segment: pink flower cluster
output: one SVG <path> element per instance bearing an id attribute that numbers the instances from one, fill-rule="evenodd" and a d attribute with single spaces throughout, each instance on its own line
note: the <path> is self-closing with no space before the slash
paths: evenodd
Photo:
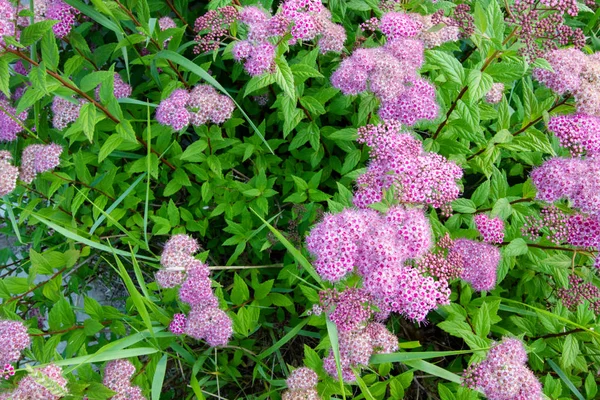
<path id="1" fill-rule="evenodd" d="M 17 17 L 17 10 L 9 0 L 0 0 L 0 44 L 5 45 L 4 36 L 11 36 L 11 37 L 16 35 L 15 25 L 15 21 Z"/>
<path id="2" fill-rule="evenodd" d="M 557 298 L 563 302 L 564 306 L 572 310 L 576 310 L 578 306 L 582 304 L 586 301 L 589 303 L 589 307 L 596 315 L 600 314 L 600 289 L 591 282 L 584 283 L 583 279 L 573 274 L 569 276 L 569 288 L 561 288 L 557 289 Z"/>
<path id="3" fill-rule="evenodd" d="M 571 43 L 577 48 L 584 48 L 586 40 L 583 31 L 579 28 L 573 28 L 565 24 L 565 13 L 573 16 L 577 15 L 578 7 L 575 0 L 546 0 L 542 1 L 530 0 L 517 0 L 509 9 L 509 15 L 506 21 L 518 27 L 517 34 L 523 44 L 522 52 L 532 60 L 543 56 L 549 51 L 555 50 L 559 46 L 565 46 Z"/>
<path id="4" fill-rule="evenodd" d="M 485 96 L 486 103 L 487 102 L 492 104 L 496 104 L 498 103 L 502 100 L 504 89 L 504 84 L 502 83 L 494 83 L 491 88 Z"/>
<path id="5" fill-rule="evenodd" d="M 228 96 L 218 93 L 215 88 L 210 85 L 197 85 L 189 92 L 184 89 L 177 89 L 166 99 L 160 102 L 156 112 L 156 118 L 159 123 L 163 125 L 170 126 L 176 130 L 180 130 L 191 124 L 195 126 L 199 126 L 205 124 L 209 121 L 216 124 L 222 124 L 230 118 L 235 108 L 235 104 Z"/>
<path id="6" fill-rule="evenodd" d="M 504 236 L 504 222 L 498 217 L 491 218 L 485 214 L 478 214 L 474 216 L 474 220 L 477 228 L 483 238 L 484 242 L 491 243 L 502 243 Z"/>
<path id="7" fill-rule="evenodd" d="M 556 157 L 547 161 L 541 166 L 532 171 L 531 176 L 533 182 L 537 189 L 537 199 L 552 203 L 561 199 L 568 199 L 574 208 L 578 209 L 585 213 L 592 215 L 600 214 L 600 193 L 598 189 L 600 185 L 600 159 L 592 158 L 583 159 L 577 158 L 560 158 Z"/>
<path id="8" fill-rule="evenodd" d="M 453 15 L 448 17 L 444 17 L 444 10 L 440 9 L 432 15 L 431 22 L 435 25 L 442 23 L 448 26 L 453 26 L 459 29 L 462 37 L 468 37 L 475 32 L 474 19 L 473 15 L 470 13 L 471 9 L 468 4 L 462 3 L 464 4 L 457 4 L 453 11 Z"/>
<path id="9" fill-rule="evenodd" d="M 600 155 L 600 117 L 576 113 L 577 114 L 555 116 L 551 117 L 548 123 L 548 129 L 557 136 L 562 146 L 569 149 L 573 157 L 580 157 L 584 155 L 591 156 L 596 156 Z"/>
<path id="10" fill-rule="evenodd" d="M 76 121 L 79 116 L 82 100 L 78 102 L 72 102 L 68 100 L 62 98 L 56 95 L 53 99 L 52 107 L 51 107 L 53 114 L 53 125 L 55 129 L 61 130 L 65 129 L 70 122 Z"/>
<path id="11" fill-rule="evenodd" d="M 589 55 L 584 54 L 581 50 L 571 48 L 565 49 L 553 50 L 544 56 L 552 67 L 554 71 L 550 71 L 539 68 L 534 70 L 533 77 L 558 94 L 572 93 L 575 99 L 577 110 L 579 113 L 591 116 L 600 117 L 600 53 L 596 53 Z"/>
<path id="12" fill-rule="evenodd" d="M 67 387 L 67 380 L 63 377 L 61 367 L 54 364 L 50 364 L 43 368 L 34 370 L 31 374 L 20 380 L 17 387 L 11 392 L 0 394 L 0 400 L 31 400 L 29 399 L 58 400 L 69 394 Z"/>
<path id="13" fill-rule="evenodd" d="M 338 214 L 327 214 L 320 223 L 313 228 L 306 240 L 307 249 L 316 257 L 314 264 L 317 271 L 323 279 L 336 282 L 355 270 L 363 279 L 364 292 L 355 295 L 361 298 L 365 296 L 379 308 L 382 316 L 386 316 L 391 312 L 397 312 L 412 320 L 423 321 L 430 310 L 448 302 L 449 291 L 445 280 L 436 281 L 405 262 L 423 256 L 431 246 L 431 233 L 429 223 L 422 209 L 397 206 L 390 209 L 385 216 L 373 210 L 367 209 L 361 210 L 347 209 Z M 334 316 L 343 331 L 354 329 L 352 325 L 347 329 L 343 327 L 344 311 L 340 311 L 341 317 Z M 345 310 L 347 306 L 342 306 L 339 310 Z M 352 313 L 359 313 L 356 309 Z"/>
<path id="14" fill-rule="evenodd" d="M 536 240 L 544 233 L 546 239 L 557 244 L 567 244 L 579 247 L 587 248 L 600 246 L 600 216 L 596 215 L 591 216 L 579 213 L 571 214 L 566 213 L 554 206 L 550 206 L 542 209 L 539 217 L 531 216 L 527 217 L 522 229 L 524 236 L 531 240 Z"/>
<path id="15" fill-rule="evenodd" d="M 387 42 L 384 46 L 375 48 L 359 49 L 341 63 L 339 68 L 331 75 L 331 85 L 341 90 L 344 95 L 355 95 L 369 90 L 382 102 L 378 113 L 383 120 L 397 120 L 406 125 L 414 125 L 418 120 L 425 119 L 433 120 L 437 117 L 439 110 L 435 97 L 435 87 L 419 76 L 418 71 L 424 61 L 424 45 L 422 41 L 401 34 L 409 35 L 413 33 L 407 26 L 403 29 L 390 23 L 389 34 L 399 36 Z M 405 14 L 399 14 L 409 19 Z"/>
<path id="16" fill-rule="evenodd" d="M 10 364 L 18 361 L 21 356 L 21 352 L 30 345 L 30 338 L 27 332 L 27 328 L 21 321 L 4 320 L 0 320 L 0 342 L 2 345 L 0 348 L 0 365 Z"/>
<path id="17" fill-rule="evenodd" d="M 163 16 L 165 17 L 161 17 L 158 21 L 159 29 L 162 31 L 173 28 L 177 28 L 175 21 L 171 18 L 167 16 Z M 167 49 L 168 43 L 172 37 L 167 38 L 163 43 L 163 47 Z"/>
<path id="18" fill-rule="evenodd" d="M 194 48 L 194 53 L 198 54 L 219 49 L 222 40 L 226 37 L 228 28 L 237 18 L 237 11 L 235 7 L 231 6 L 226 6 L 215 10 L 211 10 L 196 20 L 194 25 L 194 29 L 197 33 L 195 40 L 198 44 Z"/>
<path id="19" fill-rule="evenodd" d="M 114 74 L 113 93 L 116 99 L 125 98 L 131 96 L 132 91 L 132 87 L 128 83 L 124 82 L 120 75 L 117 73 Z M 100 94 L 101 84 L 95 89 L 95 96 L 98 101 L 100 100 Z"/>
<path id="20" fill-rule="evenodd" d="M 81 12 L 67 4 L 61 0 L 49 0 L 46 7 L 45 18 L 52 20 L 58 20 L 59 22 L 53 26 L 53 31 L 58 38 L 63 38 L 69 34 L 76 21 L 76 17 Z"/>
<path id="21" fill-rule="evenodd" d="M 20 114 L 16 116 L 16 110 L 8 99 L 0 92 L 0 142 L 9 142 L 17 139 L 17 134 L 23 131 L 23 127 L 28 115 L 27 109 Z"/>
<path id="22" fill-rule="evenodd" d="M 394 195 L 398 202 L 430 205 L 437 208 L 442 207 L 444 212 L 449 208 L 448 203 L 458 198 L 460 189 L 456 182 L 461 179 L 463 172 L 459 166 L 438 154 L 424 151 L 420 142 L 408 133 L 400 132 L 400 125 L 392 120 L 379 125 L 368 125 L 358 129 L 359 137 L 358 142 L 367 144 L 370 148 L 370 156 L 371 160 L 366 172 L 357 178 L 357 187 L 354 197 L 354 204 L 358 207 L 363 208 L 382 200 L 384 190 L 394 190 Z"/>
<path id="23" fill-rule="evenodd" d="M 338 337 L 338 341 L 340 356 L 340 363 L 343 380 L 347 382 L 354 382 L 356 378 L 352 369 L 367 365 L 372 355 L 391 353 L 398 350 L 398 338 L 386 328 L 383 324 L 376 322 L 370 322 L 364 328 L 349 332 L 339 332 Z M 330 350 L 329 354 L 323 361 L 323 369 L 334 378 L 338 378 L 338 373 L 333 350 Z"/>
<path id="24" fill-rule="evenodd" d="M 474 290 L 479 291 L 488 291 L 493 289 L 496 285 L 497 270 L 501 257 L 499 249 L 492 245 L 465 239 L 456 239 L 448 252 L 448 260 L 459 267 L 462 271 L 460 278 L 470 283 Z"/>
<path id="25" fill-rule="evenodd" d="M 16 183 L 19 173 L 19 169 L 11 164 L 12 156 L 9 151 L 3 150 L 0 153 L 0 197 L 4 196 L 12 192 L 16 187 Z"/>
<path id="26" fill-rule="evenodd" d="M 331 20 L 331 14 L 327 8 L 322 4 L 321 0 L 285 0 L 281 7 L 281 13 L 286 20 L 292 22 L 291 34 L 293 38 L 289 43 L 292 44 L 299 40 L 305 41 L 314 39 L 320 35 L 318 45 L 322 54 L 329 52 L 327 51 L 341 52 L 346 38 L 346 33 L 342 25 L 335 24 Z"/>
<path id="27" fill-rule="evenodd" d="M 527 366 L 527 354 L 521 341 L 514 338 L 504 338 L 502 342 L 494 344 L 491 348 L 485 360 L 479 363 L 473 364 L 466 370 L 463 376 L 463 385 L 470 388 L 482 390 L 488 400 L 542 400 L 542 386 L 533 373 Z"/>
<path id="28" fill-rule="evenodd" d="M 104 372 L 103 384 L 117 394 L 110 398 L 113 400 L 145 400 L 140 387 L 131 385 L 131 380 L 136 371 L 135 366 L 129 361 L 125 359 L 119 359 L 108 362 L 106 365 Z"/>
<path id="29" fill-rule="evenodd" d="M 172 332 L 176 334 L 184 333 L 199 340 L 204 340 L 211 346 L 225 346 L 233 333 L 232 322 L 228 315 L 219 308 L 219 303 L 211 288 L 210 272 L 207 266 L 192 255 L 199 250 L 198 243 L 192 238 L 186 235 L 180 234 L 172 237 L 165 245 L 161 259 L 161 264 L 164 268 L 156 274 L 157 283 L 163 287 L 169 288 L 179 286 L 179 297 L 181 301 L 189 304 L 192 308 L 187 317 L 182 314 L 175 314 L 174 318 L 169 327 Z"/>
<path id="30" fill-rule="evenodd" d="M 282 400 L 321 400 L 316 389 L 318 381 L 318 376 L 314 371 L 305 367 L 296 369 L 292 372 L 286 381 L 289 390 L 283 393 Z"/>
<path id="31" fill-rule="evenodd" d="M 54 169 L 60 164 L 60 156 L 63 150 L 62 146 L 52 143 L 45 145 L 35 144 L 27 146 L 23 151 L 21 158 L 21 162 L 19 179 L 28 184 L 31 183 L 37 174 Z"/>

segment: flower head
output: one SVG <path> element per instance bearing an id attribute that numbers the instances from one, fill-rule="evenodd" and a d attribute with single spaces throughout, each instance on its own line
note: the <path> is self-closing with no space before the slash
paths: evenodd
<path id="1" fill-rule="evenodd" d="M 497 104 L 498 103 L 502 100 L 504 89 L 504 84 L 502 83 L 494 83 L 489 91 L 486 93 L 485 98 L 486 102 L 493 104 Z"/>
<path id="2" fill-rule="evenodd" d="M 19 381 L 17 388 L 10 394 L 9 399 L 21 400 L 32 399 L 57 400 L 62 398 L 68 394 L 67 385 L 67 380 L 63 377 L 61 367 L 54 364 L 50 364 L 43 368 L 35 370 L 27 376 Z"/>
<path id="3" fill-rule="evenodd" d="M 0 349 L 0 365 L 10 364 L 19 360 L 21 356 L 21 352 L 30 345 L 30 338 L 27 332 L 27 328 L 21 321 L 4 320 L 0 320 L 0 343 L 2 343 L 2 347 Z"/>
<path id="4" fill-rule="evenodd" d="M 21 163 L 19 179 L 28 184 L 31 183 L 37 174 L 54 169 L 60 164 L 60 156 L 63 150 L 62 146 L 52 143 L 45 145 L 33 144 L 24 148 L 21 158 Z"/>
<path id="5" fill-rule="evenodd" d="M 477 228 L 482 236 L 484 241 L 488 243 L 502 243 L 504 236 L 504 222 L 498 217 L 491 218 L 485 214 L 477 214 L 474 218 L 475 223 Z"/>
<path id="6" fill-rule="evenodd" d="M 79 116 L 80 111 L 81 107 L 81 102 L 75 103 L 57 96 L 56 95 L 53 99 L 52 107 L 51 107 L 53 114 L 53 127 L 59 130 L 63 130 L 71 122 L 76 121 Z"/>
<path id="7" fill-rule="evenodd" d="M 17 134 L 23 131 L 23 126 L 28 114 L 27 109 L 20 114 L 16 115 L 16 109 L 12 106 L 10 101 L 2 94 L 0 94 L 0 142 L 6 141 L 7 142 L 13 141 L 17 139 Z M 14 99 L 17 96 L 13 96 Z"/>
<path id="8" fill-rule="evenodd" d="M 488 291 L 493 289 L 496 285 L 497 268 L 501 257 L 498 248 L 489 244 L 477 242 L 466 239 L 457 239 L 449 250 L 448 259 L 452 258 L 453 261 L 460 264 L 462 271 L 461 278 L 470 283 L 474 290 L 479 291 Z"/>
<path id="9" fill-rule="evenodd" d="M 11 164 L 12 156 L 8 151 L 2 150 L 0 153 L 0 197 L 4 196 L 12 192 L 16 187 L 16 182 L 19 175 L 19 169 Z"/>

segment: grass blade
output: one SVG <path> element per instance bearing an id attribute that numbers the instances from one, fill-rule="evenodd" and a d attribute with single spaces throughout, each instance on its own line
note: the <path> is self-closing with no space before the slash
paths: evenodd
<path id="1" fill-rule="evenodd" d="M 116 199 L 106 211 L 106 214 L 110 214 L 131 192 L 144 177 L 146 174 L 145 172 L 137 178 L 123 193 L 123 194 Z M 94 232 L 98 227 L 106 218 L 105 214 L 102 214 L 95 223 L 94 223 L 89 232 L 90 235 L 93 235 Z"/>
<path id="2" fill-rule="evenodd" d="M 356 380 L 359 386 L 364 397 L 369 400 L 375 400 L 374 396 L 372 395 L 365 382 L 361 378 L 359 370 L 353 369 L 354 374 L 356 378 Z"/>
<path id="3" fill-rule="evenodd" d="M 407 361 L 428 359 L 442 357 L 466 354 L 471 354 L 476 351 L 486 351 L 490 349 L 486 348 L 484 349 L 477 349 L 454 351 L 443 351 L 421 352 L 401 352 L 386 354 L 377 354 L 373 356 L 370 361 L 371 364 L 379 364 L 389 362 L 400 362 L 404 363 Z"/>
<path id="4" fill-rule="evenodd" d="M 21 237 L 19 229 L 18 224 L 14 215 L 13 209 L 11 203 L 4 200 L 3 201 L 6 207 L 6 211 L 16 236 L 19 242 L 19 243 L 23 243 Z"/>
<path id="5" fill-rule="evenodd" d="M 167 354 L 164 354 L 159 361 L 156 368 L 152 383 L 152 400 L 160 400 L 160 397 L 164 381 L 166 371 L 167 363 Z"/>
<path id="6" fill-rule="evenodd" d="M 327 316 L 326 323 L 328 333 L 334 354 L 335 361 L 338 374 L 338 379 L 343 398 L 346 399 L 345 392 L 344 384 L 342 374 L 341 362 L 340 361 L 339 340 L 337 327 Z"/>
<path id="7" fill-rule="evenodd" d="M 260 353 L 257 358 L 261 360 L 265 358 L 273 353 L 279 349 L 293 338 L 296 337 L 297 333 L 306 325 L 309 319 L 307 317 L 297 325 L 285 335 L 280 339 L 272 346 L 266 350 Z"/>
<path id="8" fill-rule="evenodd" d="M 406 365 L 413 368 L 438 377 L 452 382 L 460 384 L 461 382 L 461 377 L 455 374 L 435 365 L 423 360 L 413 360 L 409 361 L 403 361 Z"/>
<path id="9" fill-rule="evenodd" d="M 322 281 L 320 277 L 314 268 L 308 260 L 302 255 L 300 251 L 293 246 L 277 229 L 271 225 L 265 220 L 257 213 L 251 208 L 250 209 L 271 231 L 277 238 L 286 248 L 292 255 L 299 264 L 322 286 Z"/>
<path id="10" fill-rule="evenodd" d="M 232 100 L 256 133 L 265 144 L 271 153 L 275 154 L 264 137 L 253 122 L 240 106 L 226 90 L 223 86 L 202 68 L 186 58 L 179 54 L 169 50 L 163 50 L 155 55 L 155 59 L 159 59 L 164 58 L 182 66 L 191 72 L 199 76 L 226 95 Z"/>
<path id="11" fill-rule="evenodd" d="M 81 365 L 114 360 L 118 359 L 135 357 L 157 353 L 159 350 L 149 347 L 138 347 L 140 348 L 126 349 L 121 349 L 110 351 L 106 351 L 99 354 L 98 353 L 88 356 L 81 356 L 63 360 L 58 360 L 54 361 L 52 363 L 60 366 Z"/>
<path id="12" fill-rule="evenodd" d="M 550 359 L 546 359 L 546 361 L 557 374 L 560 378 L 577 398 L 580 400 L 585 400 L 585 398 L 578 390 L 575 386 L 569 379 L 564 372 L 554 361 Z"/>

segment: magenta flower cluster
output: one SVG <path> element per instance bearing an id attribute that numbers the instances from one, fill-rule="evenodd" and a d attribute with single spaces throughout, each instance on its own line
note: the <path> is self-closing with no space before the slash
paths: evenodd
<path id="1" fill-rule="evenodd" d="M 359 143 L 366 143 L 370 148 L 370 156 L 371 160 L 366 172 L 357 178 L 357 187 L 354 197 L 354 203 L 357 207 L 364 208 L 383 199 L 384 190 L 393 190 L 395 198 L 402 203 L 408 203 L 430 205 L 437 208 L 442 207 L 442 211 L 449 212 L 449 203 L 459 197 L 460 189 L 456 181 L 461 179 L 463 173 L 461 168 L 453 162 L 438 154 L 424 151 L 420 142 L 408 133 L 400 131 L 400 125 L 392 120 L 379 125 L 369 125 L 359 128 Z"/>
<path id="2" fill-rule="evenodd" d="M 600 117 L 600 53 L 596 53 L 589 55 L 584 54 L 581 50 L 571 48 L 565 49 L 554 50 L 545 55 L 545 57 L 554 70 L 552 71 L 536 68 L 533 73 L 533 77 L 554 91 L 558 94 L 564 94 L 569 93 L 574 96 L 578 113 L 590 116 Z"/>
<path id="3" fill-rule="evenodd" d="M 140 387 L 131 385 L 131 381 L 136 371 L 135 366 L 129 361 L 125 359 L 117 359 L 107 363 L 104 370 L 103 384 L 117 394 L 110 399 L 117 400 L 146 400 Z"/>
<path id="4" fill-rule="evenodd" d="M 522 230 L 524 236 L 533 241 L 537 240 L 542 235 L 548 240 L 558 244 L 567 244 L 579 247 L 587 248 L 600 246 L 600 216 L 596 215 L 589 215 L 578 213 L 568 214 L 554 206 L 542 208 L 539 217 L 533 216 L 528 216 L 525 221 Z"/>
<path id="5" fill-rule="evenodd" d="M 536 198 L 545 202 L 552 203 L 562 199 L 568 199 L 573 207 L 585 213 L 596 215 L 600 213 L 600 193 L 598 189 L 600 185 L 600 160 L 593 158 L 582 159 L 578 158 L 561 158 L 557 157 L 549 160 L 532 171 L 531 178 L 537 190 Z"/>
<path id="6" fill-rule="evenodd" d="M 15 36 L 16 32 L 15 28 L 17 16 L 17 10 L 9 0 L 0 0 L 0 44 L 5 45 L 4 36 Z"/>
<path id="7" fill-rule="evenodd" d="M 50 364 L 42 368 L 34 370 L 33 372 L 19 381 L 17 387 L 13 390 L 6 393 L 0 394 L 0 400 L 59 400 L 68 394 L 67 381 L 62 374 L 62 368 L 54 364 Z"/>
<path id="8" fill-rule="evenodd" d="M 577 113 L 568 115 L 560 115 L 551 117 L 548 123 L 548 130 L 555 134 L 558 138 L 562 147 L 568 148 L 573 158 L 587 155 L 588 157 L 600 155 L 600 117 Z"/>
<path id="9" fill-rule="evenodd" d="M 321 399 L 316 389 L 318 378 L 317 374 L 313 370 L 303 367 L 295 370 L 291 373 L 286 381 L 289 390 L 283 393 L 282 400 L 319 400 Z"/>
<path id="10" fill-rule="evenodd" d="M 496 286 L 497 270 L 501 257 L 499 249 L 492 245 L 465 239 L 456 239 L 448 252 L 448 260 L 459 267 L 462 271 L 460 277 L 464 280 L 470 283 L 474 290 L 479 291 L 490 291 Z"/>
<path id="11" fill-rule="evenodd" d="M 198 243 L 192 238 L 186 235 L 180 234 L 172 237 L 165 245 L 161 259 L 161 264 L 164 268 L 156 274 L 157 283 L 162 287 L 169 288 L 179 286 L 179 297 L 181 301 L 190 305 L 192 309 L 187 316 L 180 314 L 175 314 L 174 318 L 169 327 L 172 332 L 176 334 L 184 333 L 199 340 L 204 340 L 211 346 L 222 346 L 226 345 L 233 333 L 232 322 L 228 315 L 219 308 L 219 303 L 211 288 L 210 272 L 207 266 L 192 255 L 199 250 Z"/>
<path id="12" fill-rule="evenodd" d="M 16 183 L 19 173 L 19 169 L 11 164 L 12 156 L 9 151 L 3 150 L 0 153 L 0 197 L 4 196 L 12 192 L 16 187 Z"/>
<path id="13" fill-rule="evenodd" d="M 473 364 L 466 370 L 463 376 L 463 385 L 470 388 L 481 390 L 489 400 L 542 400 L 542 386 L 533 373 L 527 366 L 527 354 L 521 341 L 513 338 L 504 338 L 502 342 L 494 344 L 491 348 L 485 360 L 479 363 Z"/>
<path id="14" fill-rule="evenodd" d="M 491 243 L 502 243 L 504 238 L 504 222 L 498 217 L 492 218 L 485 214 L 478 214 L 474 216 L 474 221 L 478 230 L 482 237 L 484 242 Z"/>
<path id="15" fill-rule="evenodd" d="M 419 76 L 418 71 L 424 61 L 424 41 L 414 38 L 418 27 L 422 25 L 414 20 L 406 14 L 398 13 L 388 13 L 382 20 L 383 29 L 392 38 L 382 47 L 358 49 L 348 58 L 343 61 L 340 66 L 331 76 L 331 82 L 333 86 L 341 90 L 343 94 L 353 95 L 368 91 L 372 92 L 381 102 L 379 116 L 385 120 L 397 120 L 406 125 L 413 125 L 419 120 L 425 119 L 432 120 L 438 116 L 439 109 L 435 97 L 435 87 Z"/>
<path id="16" fill-rule="evenodd" d="M 338 281 L 354 271 L 363 278 L 363 286 L 370 299 L 381 310 L 382 316 L 386 316 L 391 312 L 397 312 L 412 320 L 423 321 L 429 311 L 441 304 L 448 304 L 449 291 L 446 280 L 437 281 L 409 265 L 406 261 L 423 256 L 431 246 L 431 233 L 429 223 L 422 209 L 394 206 L 385 216 L 371 209 L 358 210 L 347 209 L 338 214 L 327 214 L 320 223 L 313 228 L 306 240 L 307 249 L 316 257 L 314 264 L 317 271 L 323 279 L 334 282 Z"/>
<path id="17" fill-rule="evenodd" d="M 177 89 L 171 93 L 169 97 L 161 102 L 156 112 L 156 120 L 163 125 L 170 126 L 176 130 L 180 130 L 191 124 L 195 126 L 199 126 L 211 122 L 217 124 L 222 124 L 230 118 L 235 108 L 235 104 L 228 96 L 218 93 L 215 88 L 209 85 L 197 85 L 190 91 L 183 89 Z"/>
<path id="18" fill-rule="evenodd" d="M 52 143 L 45 145 L 35 144 L 27 146 L 23 151 L 21 158 L 21 162 L 19 179 L 27 184 L 31 183 L 37 174 L 54 169 L 60 164 L 60 156 L 63 150 L 62 146 Z"/>
<path id="19" fill-rule="evenodd" d="M 584 282 L 583 279 L 574 274 L 569 276 L 569 288 L 558 288 L 556 294 L 557 298 L 563 302 L 564 306 L 574 311 L 580 305 L 587 301 L 589 309 L 591 309 L 596 315 L 600 314 L 600 289 L 591 282 Z"/>
<path id="20" fill-rule="evenodd" d="M 199 54 L 214 50 L 218 50 L 222 41 L 227 35 L 229 27 L 237 18 L 237 11 L 235 7 L 231 6 L 227 6 L 214 10 L 210 10 L 205 14 L 195 20 L 194 29 L 197 35 L 194 40 L 198 43 L 194 48 L 194 53 Z"/>
<path id="21" fill-rule="evenodd" d="M 77 120 L 79 116 L 82 102 L 83 100 L 78 101 L 80 102 L 72 102 L 58 96 L 54 96 L 51 108 L 53 113 L 53 127 L 59 130 L 62 130 L 66 128 L 70 122 L 73 122 Z"/>
<path id="22" fill-rule="evenodd" d="M 0 142 L 10 142 L 17 139 L 17 134 L 23 131 L 23 127 L 28 115 L 28 111 L 26 110 L 17 115 L 16 110 L 12 105 L 10 100 L 5 97 L 4 94 L 0 93 Z M 12 100 L 16 100 L 15 95 Z"/>
<path id="23" fill-rule="evenodd" d="M 61 0 L 51 0 L 47 2 L 45 17 L 47 19 L 59 21 L 53 26 L 53 30 L 57 38 L 63 38 L 68 35 L 75 24 L 77 15 L 79 15 L 80 11 L 72 7 Z"/>

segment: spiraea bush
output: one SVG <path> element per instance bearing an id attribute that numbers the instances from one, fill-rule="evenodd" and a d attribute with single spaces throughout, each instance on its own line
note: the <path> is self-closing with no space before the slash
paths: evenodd
<path id="1" fill-rule="evenodd" d="M 517 400 L 598 398 L 600 359 L 600 51 L 600 10 L 594 0 L 423 0 L 0 0 L 0 241 L 0 400 L 111 399 L 368 399 Z"/>

